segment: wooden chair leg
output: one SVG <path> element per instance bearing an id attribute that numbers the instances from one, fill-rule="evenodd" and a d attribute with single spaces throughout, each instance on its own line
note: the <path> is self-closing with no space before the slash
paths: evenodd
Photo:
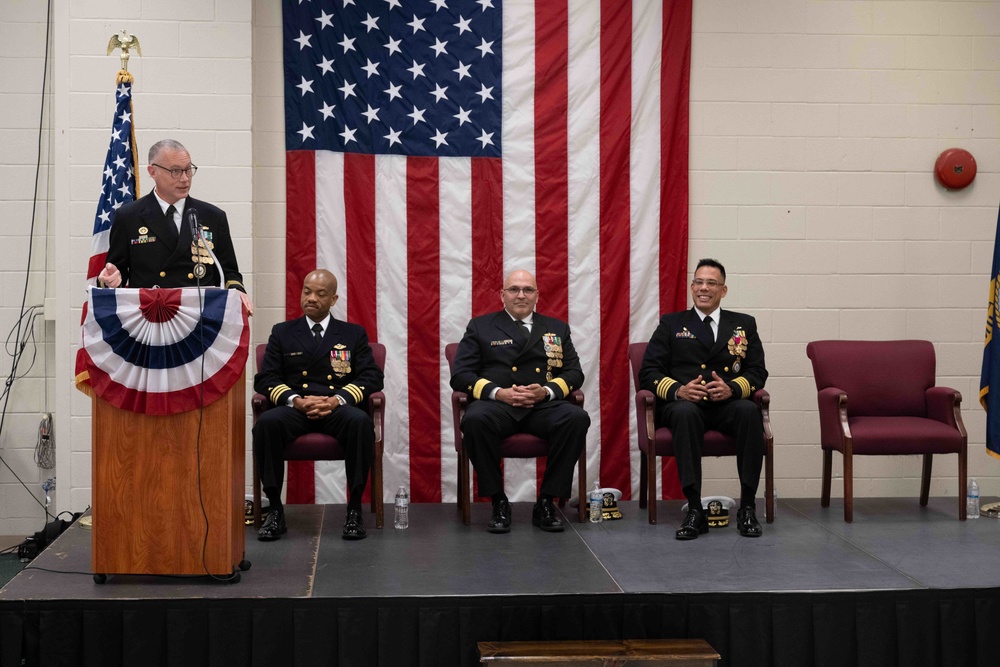
<path id="1" fill-rule="evenodd" d="M 928 503 L 929 491 L 932 470 L 933 454 L 923 454 L 923 464 L 920 494 L 920 505 L 926 507 Z"/>
<path id="2" fill-rule="evenodd" d="M 647 506 L 647 486 L 646 482 L 647 472 L 647 454 L 640 449 L 640 473 L 639 496 L 639 505 L 640 509 L 645 509 Z"/>
<path id="3" fill-rule="evenodd" d="M 853 459 L 851 450 L 844 451 L 844 508 L 845 522 L 850 523 L 853 521 Z"/>
<path id="4" fill-rule="evenodd" d="M 252 452 L 252 474 L 253 496 L 253 524 L 254 530 L 259 530 L 262 524 L 261 511 L 261 482 L 256 457 Z"/>
<path id="5" fill-rule="evenodd" d="M 959 520 L 963 521 L 967 519 L 967 515 L 966 490 L 965 486 L 967 482 L 967 448 L 964 443 L 958 454 L 959 461 L 958 470 L 958 477 L 959 481 L 958 486 Z"/>
<path id="6" fill-rule="evenodd" d="M 382 446 L 380 442 L 376 448 L 376 455 L 372 467 L 372 482 L 371 489 L 372 509 L 375 514 L 375 524 L 376 528 L 380 529 L 384 527 L 384 508 L 383 489 Z"/>
<path id="7" fill-rule="evenodd" d="M 462 491 L 465 487 L 465 479 L 462 468 L 462 458 L 460 453 L 456 452 L 457 485 L 456 492 L 456 507 L 459 513 L 462 515 L 464 506 L 463 499 L 463 495 Z"/>
<path id="8" fill-rule="evenodd" d="M 585 523 L 588 519 L 589 508 L 587 504 L 587 492 L 586 483 L 587 479 L 586 464 L 586 460 L 587 452 L 585 446 L 580 453 L 578 464 L 578 522 Z"/>
<path id="9" fill-rule="evenodd" d="M 460 501 L 462 508 L 462 517 L 464 525 L 471 525 L 471 476 L 469 470 L 469 461 L 467 453 L 463 446 L 459 459 L 460 475 L 463 479 L 459 489 Z"/>
<path id="10" fill-rule="evenodd" d="M 648 523 L 654 526 L 657 522 L 656 510 L 657 500 L 656 488 L 657 460 L 655 451 L 651 451 L 648 458 L 647 465 L 647 474 L 646 478 L 648 501 Z"/>
<path id="11" fill-rule="evenodd" d="M 823 449 L 822 452 L 822 470 L 821 493 L 821 507 L 829 507 L 830 502 L 832 467 L 832 450 Z"/>
<path id="12" fill-rule="evenodd" d="M 773 447 L 772 443 L 768 443 L 766 451 L 765 462 L 765 515 L 766 523 L 773 523 L 774 519 L 774 490 L 773 467 Z"/>

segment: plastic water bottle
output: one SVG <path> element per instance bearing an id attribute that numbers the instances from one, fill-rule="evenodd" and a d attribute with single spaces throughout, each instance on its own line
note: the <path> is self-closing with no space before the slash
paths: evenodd
<path id="1" fill-rule="evenodd" d="M 980 515 L 980 492 L 978 484 L 975 478 L 971 478 L 968 485 L 967 496 L 967 519 L 978 519 Z"/>
<path id="2" fill-rule="evenodd" d="M 590 497 L 590 508 L 589 519 L 591 523 L 597 523 L 602 522 L 603 518 L 602 510 L 603 506 L 603 496 L 599 482 L 595 480 L 593 489 L 591 490 Z"/>
<path id="3" fill-rule="evenodd" d="M 395 496 L 394 510 L 394 529 L 404 529 L 408 528 L 408 515 L 409 497 L 405 487 L 401 484 Z"/>

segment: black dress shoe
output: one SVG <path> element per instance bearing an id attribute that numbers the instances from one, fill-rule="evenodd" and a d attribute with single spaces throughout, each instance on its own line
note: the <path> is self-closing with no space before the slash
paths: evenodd
<path id="1" fill-rule="evenodd" d="M 512 520 L 512 509 L 511 504 L 507 501 L 502 501 L 493 504 L 492 515 L 491 519 L 487 527 L 488 532 L 500 534 L 509 532 Z"/>
<path id="2" fill-rule="evenodd" d="M 680 528 L 676 531 L 675 536 L 677 540 L 692 540 L 697 538 L 699 534 L 707 534 L 709 530 L 707 515 L 704 510 L 693 509 L 689 509 L 684 519 Z"/>
<path id="3" fill-rule="evenodd" d="M 541 499 L 533 506 L 532 524 L 537 527 L 546 532 L 562 532 L 564 529 L 562 522 L 557 518 L 555 508 L 551 499 Z"/>
<path id="4" fill-rule="evenodd" d="M 287 529 L 283 510 L 272 510 L 267 515 L 261 527 L 258 532 L 258 541 L 274 541 L 280 539 L 281 535 L 287 533 Z"/>
<path id="5" fill-rule="evenodd" d="M 756 517 L 754 506 L 746 506 L 740 508 L 737 513 L 737 524 L 740 535 L 746 537 L 760 537 L 762 534 L 762 528 Z"/>
<path id="6" fill-rule="evenodd" d="M 348 540 L 359 540 L 363 539 L 367 536 L 362 517 L 361 511 L 357 509 L 348 509 L 346 518 L 342 534 L 343 539 Z"/>

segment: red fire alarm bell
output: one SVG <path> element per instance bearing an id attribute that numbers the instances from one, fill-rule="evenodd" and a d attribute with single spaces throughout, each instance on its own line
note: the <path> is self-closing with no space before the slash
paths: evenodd
<path id="1" fill-rule="evenodd" d="M 974 180 L 977 170 L 977 165 L 974 157 L 966 150 L 959 148 L 949 148 L 942 152 L 935 163 L 935 175 L 939 182 L 945 187 L 952 190 L 957 190 L 965 188 Z"/>

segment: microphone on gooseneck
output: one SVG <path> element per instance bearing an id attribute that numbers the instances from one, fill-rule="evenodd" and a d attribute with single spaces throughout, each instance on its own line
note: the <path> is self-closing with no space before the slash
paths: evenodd
<path id="1" fill-rule="evenodd" d="M 198 239 L 200 236 L 200 225 L 198 221 L 198 213 L 197 209 L 193 207 L 185 208 L 185 217 L 187 218 L 192 237 L 194 239 Z"/>

